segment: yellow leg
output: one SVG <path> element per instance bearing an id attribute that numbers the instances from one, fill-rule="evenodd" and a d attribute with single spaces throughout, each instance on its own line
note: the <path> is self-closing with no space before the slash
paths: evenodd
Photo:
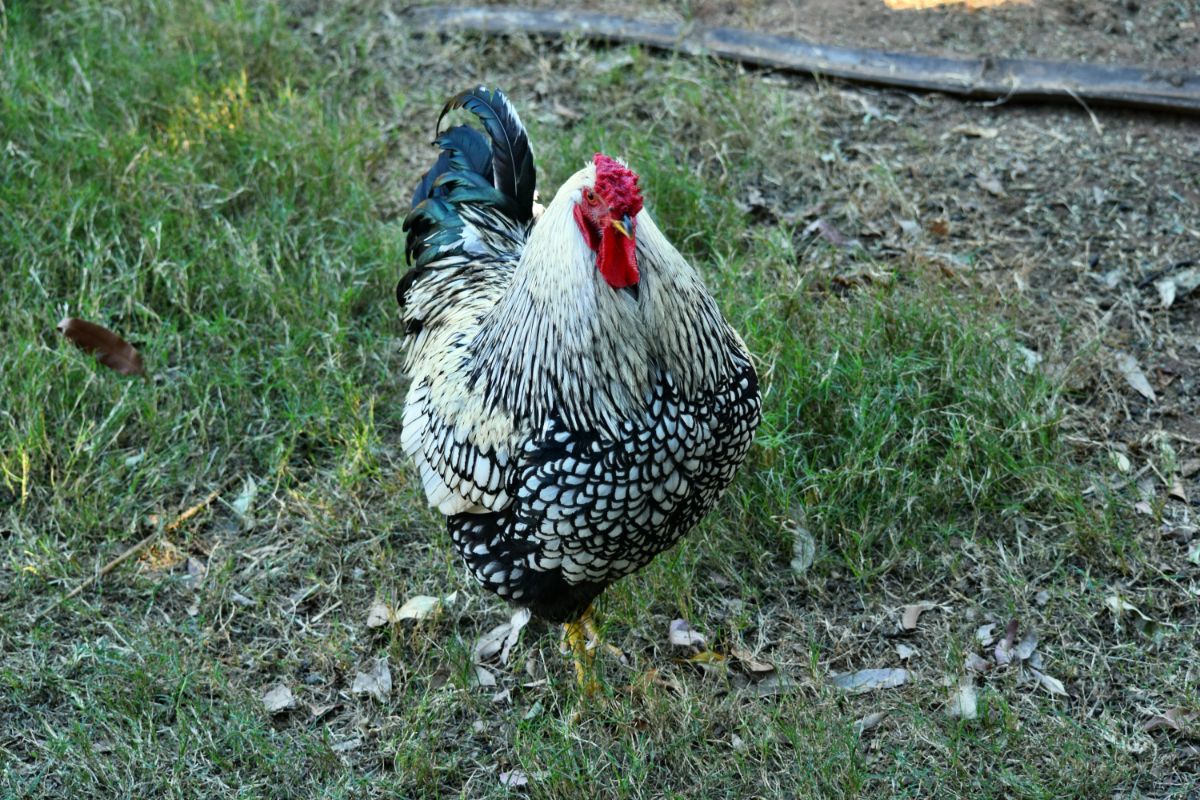
<path id="1" fill-rule="evenodd" d="M 572 653 L 578 684 L 585 694 L 592 695 L 600 688 L 594 676 L 594 650 L 588 646 L 589 636 L 594 636 L 595 629 L 591 619 L 592 611 L 590 606 L 578 620 L 564 624 L 564 638 Z"/>

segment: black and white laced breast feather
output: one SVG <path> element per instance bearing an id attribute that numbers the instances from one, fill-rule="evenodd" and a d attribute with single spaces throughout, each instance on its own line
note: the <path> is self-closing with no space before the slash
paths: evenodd
<path id="1" fill-rule="evenodd" d="M 561 621 L 575 618 L 606 585 L 645 566 L 655 555 L 670 547 L 714 506 L 746 455 L 761 413 L 756 376 L 748 362 L 725 383 L 698 397 L 682 398 L 670 373 L 661 374 L 640 418 L 622 423 L 617 438 L 603 438 L 593 433 L 569 429 L 553 416 L 542 433 L 526 445 L 507 491 L 512 503 L 497 513 L 465 513 L 448 517 L 451 536 L 474 576 L 488 588 L 546 618 Z"/>

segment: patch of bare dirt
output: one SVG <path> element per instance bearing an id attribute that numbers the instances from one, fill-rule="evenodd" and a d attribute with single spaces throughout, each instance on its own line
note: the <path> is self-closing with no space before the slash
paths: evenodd
<path id="1" fill-rule="evenodd" d="M 1200 8 L 1193 2 L 1145 2 L 1141 0 L 1041 0 L 977 10 L 954 6 L 923 10 L 891 10 L 880 0 L 779 0 L 762 4 L 748 0 L 700 0 L 686 5 L 661 2 L 618 2 L 604 3 L 602 11 L 637 18 L 694 21 L 703 25 L 739 27 L 822 43 L 944 55 L 984 55 L 1140 65 L 1174 71 L 1200 69 Z M 595 11 L 597 6 L 577 0 L 535 0 L 524 3 L 495 3 L 559 9 L 572 7 Z"/>

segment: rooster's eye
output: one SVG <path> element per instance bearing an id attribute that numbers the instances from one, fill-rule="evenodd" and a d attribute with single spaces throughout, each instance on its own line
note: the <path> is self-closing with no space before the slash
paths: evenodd
<path id="1" fill-rule="evenodd" d="M 584 194 L 585 198 L 588 203 L 593 205 L 597 203 L 597 195 L 592 189 L 588 188 L 589 189 L 585 189 Z"/>

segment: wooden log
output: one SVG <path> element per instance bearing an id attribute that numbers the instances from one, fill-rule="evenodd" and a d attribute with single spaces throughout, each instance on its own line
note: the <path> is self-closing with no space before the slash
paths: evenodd
<path id="1" fill-rule="evenodd" d="M 492 34 L 522 33 L 558 38 L 573 36 L 735 60 L 748 64 L 884 86 L 938 92 L 965 97 L 996 100 L 1052 100 L 1200 114 L 1200 73 L 1167 72 L 1136 67 L 1016 58 L 934 56 L 809 43 L 791 38 L 726 27 L 709 27 L 657 21 L 643 21 L 593 12 L 516 9 L 501 7 L 451 7 L 427 6 L 407 9 L 403 14 L 414 31 L 434 33 L 469 32 Z"/>

